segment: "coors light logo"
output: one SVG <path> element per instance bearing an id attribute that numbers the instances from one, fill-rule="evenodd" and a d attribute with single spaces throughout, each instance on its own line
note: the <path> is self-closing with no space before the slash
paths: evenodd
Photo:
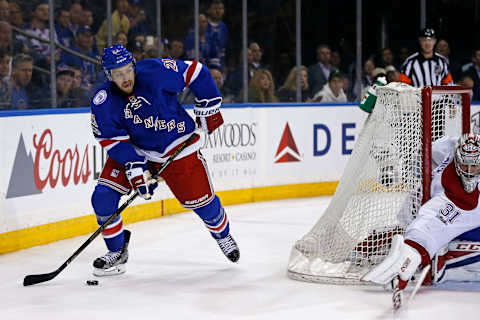
<path id="1" fill-rule="evenodd" d="M 41 135 L 33 134 L 34 157 L 31 152 L 27 153 L 23 137 L 24 136 L 20 135 L 19 141 L 7 191 L 6 198 L 12 198 L 41 193 L 47 184 L 53 189 L 60 185 L 65 186 L 73 184 L 86 183 L 92 173 L 90 166 L 88 154 L 88 145 L 83 148 L 79 149 L 77 145 L 73 148 L 69 148 L 62 152 L 55 148 L 53 136 L 50 129 L 45 129 Z"/>

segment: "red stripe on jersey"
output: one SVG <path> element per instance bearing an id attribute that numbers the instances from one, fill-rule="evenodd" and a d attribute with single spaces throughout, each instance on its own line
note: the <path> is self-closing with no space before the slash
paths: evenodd
<path id="1" fill-rule="evenodd" d="M 214 232 L 219 232 L 223 230 L 228 222 L 228 219 L 226 214 L 224 214 L 224 218 L 222 222 L 218 227 L 214 227 L 208 226 L 208 230 L 209 229 Z"/>
<path id="2" fill-rule="evenodd" d="M 111 228 L 107 228 L 102 231 L 102 235 L 106 236 L 111 235 L 121 230 L 123 226 L 123 221 L 122 221 L 116 225 L 115 226 Z"/>
<path id="3" fill-rule="evenodd" d="M 99 142 L 101 146 L 105 148 L 106 147 L 111 144 L 118 142 L 129 142 L 130 140 L 131 139 L 119 140 L 113 140 L 109 139 L 107 140 L 103 140 Z"/>
<path id="4" fill-rule="evenodd" d="M 191 65 L 189 66 L 187 70 L 187 74 L 185 84 L 185 86 L 188 86 L 190 83 L 190 81 L 196 69 L 197 65 L 197 61 L 195 60 L 193 60 Z"/>

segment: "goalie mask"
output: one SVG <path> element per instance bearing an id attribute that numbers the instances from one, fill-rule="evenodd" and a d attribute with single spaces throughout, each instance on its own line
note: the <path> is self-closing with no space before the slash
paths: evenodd
<path id="1" fill-rule="evenodd" d="M 480 177 L 480 136 L 476 134 L 463 134 L 459 139 L 455 147 L 455 153 L 454 158 L 456 173 L 460 177 L 464 190 L 468 193 L 473 192 L 476 187 Z"/>

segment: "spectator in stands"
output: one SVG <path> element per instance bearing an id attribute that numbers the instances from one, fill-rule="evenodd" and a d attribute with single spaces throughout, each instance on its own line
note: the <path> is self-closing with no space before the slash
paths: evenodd
<path id="1" fill-rule="evenodd" d="M 468 74 L 465 73 L 461 75 L 459 81 L 456 83 L 459 85 L 467 88 L 470 89 L 470 97 L 473 101 L 473 94 L 474 82 L 470 74 Z"/>
<path id="2" fill-rule="evenodd" d="M 6 51 L 11 57 L 19 53 L 27 53 L 28 49 L 26 45 L 20 40 L 13 38 L 11 28 L 8 22 L 0 21 L 0 49 Z"/>
<path id="3" fill-rule="evenodd" d="M 0 50 L 0 110 L 10 109 L 12 90 L 11 85 L 9 80 L 10 70 L 10 64 L 11 56 L 4 50 Z"/>
<path id="4" fill-rule="evenodd" d="M 343 83 L 342 76 L 339 70 L 330 73 L 328 81 L 324 86 L 321 91 L 315 94 L 312 101 L 319 102 L 337 102 L 335 103 L 347 102 L 347 98 L 343 90 Z"/>
<path id="5" fill-rule="evenodd" d="M 73 84 L 74 72 L 70 68 L 59 66 L 56 76 L 57 103 L 57 108 L 66 108 L 79 107 L 79 102 L 75 101 L 75 97 L 73 91 Z"/>
<path id="6" fill-rule="evenodd" d="M 347 74 L 340 72 L 341 77 L 343 84 L 343 90 L 347 98 L 347 101 L 355 101 L 355 96 L 353 93 L 353 89 L 351 85 L 350 77 Z"/>
<path id="7" fill-rule="evenodd" d="M 249 48 L 251 50 L 252 54 L 252 66 L 253 68 L 249 71 L 252 73 L 252 77 L 255 71 L 261 69 L 266 69 L 270 70 L 270 67 L 262 63 L 263 51 L 262 47 L 257 42 L 254 42 L 250 43 Z"/>
<path id="8" fill-rule="evenodd" d="M 308 77 L 310 92 L 311 95 L 321 90 L 327 81 L 331 72 L 333 72 L 336 70 L 331 64 L 331 51 L 330 47 L 326 44 L 319 44 L 316 49 L 316 57 L 318 62 L 308 67 Z"/>
<path id="9" fill-rule="evenodd" d="M 398 56 L 399 60 L 395 67 L 396 67 L 397 71 L 401 69 L 401 67 L 405 61 L 410 55 L 411 53 L 409 48 L 405 46 L 401 46 L 403 47 L 400 47 Z"/>
<path id="10" fill-rule="evenodd" d="M 9 80 L 11 73 L 11 67 L 10 69 L 11 61 L 11 57 L 10 53 L 2 49 L 0 49 L 0 81 L 3 80 Z"/>
<path id="11" fill-rule="evenodd" d="M 387 83 L 396 82 L 400 81 L 399 80 L 399 76 L 400 74 L 393 65 L 389 65 L 385 67 L 386 77 Z"/>
<path id="12" fill-rule="evenodd" d="M 82 11 L 81 17 L 80 21 L 82 23 L 79 25 L 88 26 L 93 29 L 94 19 L 93 14 L 91 10 L 87 8 L 84 8 Z"/>
<path id="13" fill-rule="evenodd" d="M 116 10 L 112 14 L 111 21 L 112 19 L 112 34 L 116 34 L 121 31 L 128 34 L 130 27 L 130 22 L 127 16 L 127 13 L 129 9 L 129 5 L 127 0 L 116 0 L 115 5 Z M 108 36 L 107 31 L 107 21 L 106 18 L 103 22 L 96 35 L 96 42 L 101 55 L 104 49 L 107 45 Z"/>
<path id="14" fill-rule="evenodd" d="M 9 20 L 10 24 L 20 29 L 26 29 L 26 26 L 24 24 L 23 20 L 22 11 L 18 3 L 12 2 L 9 5 L 9 13 L 10 11 Z M 18 41 L 25 44 L 27 42 L 26 37 L 17 32 L 13 30 L 12 31 L 12 36 L 14 40 L 14 41 Z M 27 48 L 27 46 L 24 47 Z"/>
<path id="15" fill-rule="evenodd" d="M 35 5 L 33 10 L 31 22 L 26 31 L 31 33 L 35 35 L 48 41 L 50 40 L 50 30 L 48 26 L 49 18 L 49 7 L 47 3 L 40 2 Z M 38 40 L 31 38 L 30 37 L 29 42 L 30 52 L 35 62 L 42 66 L 46 66 L 50 60 L 50 47 L 48 43 L 41 42 Z M 59 41 L 58 40 L 55 32 L 54 35 L 55 41 Z"/>
<path id="16" fill-rule="evenodd" d="M 473 85 L 472 90 L 473 94 L 472 96 L 472 100 L 476 101 L 480 101 L 480 48 L 477 48 L 472 51 L 472 63 L 468 69 L 464 72 L 465 74 L 470 76 L 470 77 L 473 81 Z"/>
<path id="17" fill-rule="evenodd" d="M 229 38 L 229 34 L 228 29 L 226 25 L 222 20 L 225 13 L 225 8 L 222 0 L 212 0 L 210 3 L 207 13 L 208 13 L 208 20 L 207 33 L 211 34 L 214 41 L 215 47 L 220 63 L 220 68 L 225 69 L 226 50 L 228 43 Z"/>
<path id="18" fill-rule="evenodd" d="M 199 55 L 198 60 L 210 68 L 219 68 L 221 67 L 219 54 L 217 50 L 217 41 L 213 39 L 213 35 L 211 32 L 207 32 L 208 23 L 205 15 L 201 13 L 198 17 L 199 23 Z M 184 46 L 186 54 L 189 59 L 198 59 L 195 55 L 195 33 L 193 27 L 187 36 L 184 41 Z"/>
<path id="19" fill-rule="evenodd" d="M 148 30 L 147 25 L 147 17 L 144 8 L 140 4 L 140 0 L 129 0 L 130 6 L 129 15 L 130 25 L 130 29 L 128 34 L 129 38 L 133 37 L 138 34 L 147 34 Z"/>
<path id="20" fill-rule="evenodd" d="M 75 101 L 77 101 L 78 105 L 76 106 L 81 107 L 88 107 L 90 102 L 90 98 L 88 94 L 88 88 L 83 87 L 82 84 L 83 74 L 81 66 L 75 66 L 75 65 L 70 67 L 74 74 L 73 77 L 72 85 L 72 89 Z"/>
<path id="21" fill-rule="evenodd" d="M 384 77 L 386 80 L 386 70 L 383 68 L 375 68 L 371 73 L 370 80 L 371 78 L 371 83 L 363 88 L 361 94 L 361 95 L 363 98 L 366 94 L 368 90 L 372 85 L 379 77 Z M 384 82 L 386 81 L 381 81 Z"/>
<path id="22" fill-rule="evenodd" d="M 82 88 L 83 73 L 82 70 L 81 66 L 73 65 L 71 66 L 66 66 L 69 67 L 71 69 L 74 74 L 72 84 L 73 89 Z"/>
<path id="23" fill-rule="evenodd" d="M 74 37 L 73 33 L 69 27 L 70 25 L 70 11 L 65 9 L 60 9 L 58 12 L 57 17 L 57 21 L 55 25 L 56 32 L 59 43 L 65 46 L 69 47 L 73 44 L 74 38 Z"/>
<path id="24" fill-rule="evenodd" d="M 220 91 L 222 98 L 222 103 L 229 103 L 233 102 L 233 96 L 228 93 L 225 89 L 223 85 L 224 80 L 223 75 L 221 71 L 217 69 L 210 69 L 211 75 Z M 195 95 L 193 93 L 189 88 L 184 88 L 186 89 L 178 94 L 178 101 L 182 104 L 193 104 L 195 99 Z"/>
<path id="25" fill-rule="evenodd" d="M 341 68 L 341 62 L 342 64 L 341 56 L 340 52 L 338 50 L 335 50 L 331 51 L 331 57 L 330 62 L 333 68 L 337 69 L 335 70 L 340 70 Z"/>
<path id="26" fill-rule="evenodd" d="M 241 97 L 240 92 L 243 87 L 243 65 L 241 62 L 238 67 L 228 74 L 225 85 L 226 89 L 234 96 L 240 99 L 239 101 L 243 101 L 243 94 Z M 247 75 L 248 81 L 249 83 L 254 73 L 254 69 L 252 63 L 252 53 L 250 49 L 247 49 Z M 240 54 L 240 61 L 242 61 L 243 54 Z"/>
<path id="27" fill-rule="evenodd" d="M 252 42 L 249 46 L 250 51 L 251 49 L 252 57 L 252 63 L 253 69 L 252 71 L 254 72 L 259 69 L 266 69 L 266 67 L 261 63 L 263 52 L 260 46 L 257 42 Z"/>
<path id="28" fill-rule="evenodd" d="M 220 93 L 223 99 L 222 100 L 223 103 L 232 103 L 234 97 L 225 89 L 224 84 L 224 77 L 221 71 L 222 70 L 214 69 L 210 69 L 210 72 L 216 84 L 220 91 Z"/>
<path id="29" fill-rule="evenodd" d="M 278 98 L 280 102 L 297 102 L 296 93 L 297 89 L 297 67 L 292 67 L 283 85 L 278 89 L 277 94 Z M 308 69 L 302 65 L 301 68 L 301 87 L 302 89 L 301 94 L 302 98 L 301 102 L 311 102 L 312 100 L 310 94 L 309 86 L 308 81 Z"/>
<path id="30" fill-rule="evenodd" d="M 83 75 L 83 79 L 82 83 L 85 88 L 90 88 L 93 82 L 95 82 L 97 73 L 95 64 L 72 54 L 66 52 L 62 52 L 61 63 L 71 66 L 76 65 L 81 66 Z M 82 26 L 78 28 L 75 39 L 75 43 L 71 47 L 71 49 L 83 54 L 93 59 L 97 59 L 98 53 L 94 47 L 94 41 L 92 33 L 90 27 L 86 26 Z"/>
<path id="31" fill-rule="evenodd" d="M 144 46 L 144 59 L 156 58 L 160 57 L 159 51 L 158 49 L 158 45 L 151 44 Z"/>
<path id="32" fill-rule="evenodd" d="M 120 44 L 126 48 L 128 44 L 127 34 L 121 31 L 122 32 L 117 33 L 114 37 L 114 44 Z"/>
<path id="33" fill-rule="evenodd" d="M 24 109 L 31 108 L 38 106 L 34 92 L 30 84 L 31 83 L 33 68 L 33 59 L 31 56 L 24 54 L 18 54 L 13 58 L 12 65 L 12 72 L 10 85 L 12 89 L 11 105 L 11 109 Z"/>
<path id="34" fill-rule="evenodd" d="M 130 44 L 128 48 L 132 53 L 136 61 L 140 61 L 140 60 L 144 59 L 144 54 L 143 43 L 140 41 L 134 41 L 134 42 Z"/>
<path id="35" fill-rule="evenodd" d="M 12 3 L 9 3 L 9 22 L 13 25 L 19 28 L 24 29 L 24 25 L 22 11 L 18 3 L 14 2 L 10 2 Z"/>
<path id="36" fill-rule="evenodd" d="M 448 43 L 445 39 L 439 39 L 436 44 L 435 48 L 435 52 L 441 55 L 446 58 L 449 65 L 449 69 L 451 73 L 454 80 L 455 80 L 459 79 L 461 71 L 461 65 L 451 57 L 451 53 L 449 44 Z"/>
<path id="37" fill-rule="evenodd" d="M 367 89 L 364 89 L 368 87 L 373 83 L 373 77 L 372 73 L 375 68 L 375 64 L 372 58 L 370 58 L 365 61 L 364 65 L 363 70 L 361 81 L 360 83 L 356 82 L 353 88 L 353 93 L 354 95 L 356 100 L 360 100 L 358 98 L 363 96 L 363 92 Z M 359 96 L 359 92 L 361 92 L 360 94 Z"/>
<path id="38" fill-rule="evenodd" d="M 387 47 L 388 48 L 382 48 L 380 51 L 380 52 L 377 65 L 380 67 L 385 68 L 386 66 L 393 65 L 394 63 L 394 57 L 393 53 L 391 49 Z"/>
<path id="39" fill-rule="evenodd" d="M 461 66 L 461 73 L 464 73 L 473 66 L 475 65 L 474 60 L 473 56 L 472 58 L 471 56 L 471 61 L 466 63 Z"/>
<path id="40" fill-rule="evenodd" d="M 146 43 L 146 36 L 144 35 L 139 34 L 135 36 L 133 40 L 136 41 L 140 41 L 143 47 Z"/>
<path id="41" fill-rule="evenodd" d="M 183 42 L 177 39 L 173 39 L 169 44 L 168 48 L 169 50 L 169 55 L 172 59 L 179 60 L 185 60 L 184 47 L 184 46 Z"/>
<path id="42" fill-rule="evenodd" d="M 9 22 L 9 18 L 10 14 L 9 9 L 10 11 L 9 4 L 6 0 L 0 0 L 0 21 Z"/>
<path id="43" fill-rule="evenodd" d="M 269 103 L 278 102 L 278 99 L 275 95 L 275 86 L 273 78 L 270 72 L 266 69 L 258 69 L 254 74 L 249 84 L 248 91 L 248 102 Z M 240 96 L 238 100 L 239 101 L 243 100 L 243 88 L 240 92 Z"/>
<path id="44" fill-rule="evenodd" d="M 447 61 L 450 62 L 449 60 L 450 52 L 450 48 L 448 42 L 444 39 L 439 39 L 435 47 L 435 52 L 436 52 L 447 58 Z"/>
<path id="45" fill-rule="evenodd" d="M 83 7 L 80 3 L 76 2 L 71 4 L 70 9 L 70 26 L 69 26 L 71 30 L 74 35 L 75 36 L 78 29 L 81 25 L 83 25 L 82 17 L 83 13 Z"/>

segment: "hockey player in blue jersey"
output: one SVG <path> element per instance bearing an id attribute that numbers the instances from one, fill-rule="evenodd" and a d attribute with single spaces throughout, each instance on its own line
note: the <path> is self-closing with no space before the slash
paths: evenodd
<path id="1" fill-rule="evenodd" d="M 158 183 L 151 175 L 195 131 L 198 124 L 208 135 L 224 122 L 220 111 L 222 99 L 218 89 L 207 68 L 197 61 L 183 61 L 168 59 L 146 59 L 136 63 L 131 52 L 117 44 L 104 50 L 102 58 L 102 66 L 109 81 L 96 91 L 91 103 L 91 117 L 92 129 L 95 137 L 107 152 L 108 157 L 92 196 L 92 203 L 99 225 L 103 224 L 116 210 L 121 196 L 133 190 L 146 200 L 150 199 Z M 227 215 L 212 187 L 205 160 L 199 149 L 204 144 L 200 135 L 166 167 L 161 176 L 183 207 L 191 209 L 199 216 L 228 259 L 233 262 L 238 262 L 240 253 L 237 244 L 230 234 Z M 102 233 L 109 252 L 93 261 L 94 275 L 100 276 L 124 273 L 128 255 L 129 230 L 124 230 L 121 215 L 116 220 L 109 224 Z M 187 86 L 196 96 L 194 108 L 195 122 L 177 100 L 177 93 L 182 91 Z"/>

